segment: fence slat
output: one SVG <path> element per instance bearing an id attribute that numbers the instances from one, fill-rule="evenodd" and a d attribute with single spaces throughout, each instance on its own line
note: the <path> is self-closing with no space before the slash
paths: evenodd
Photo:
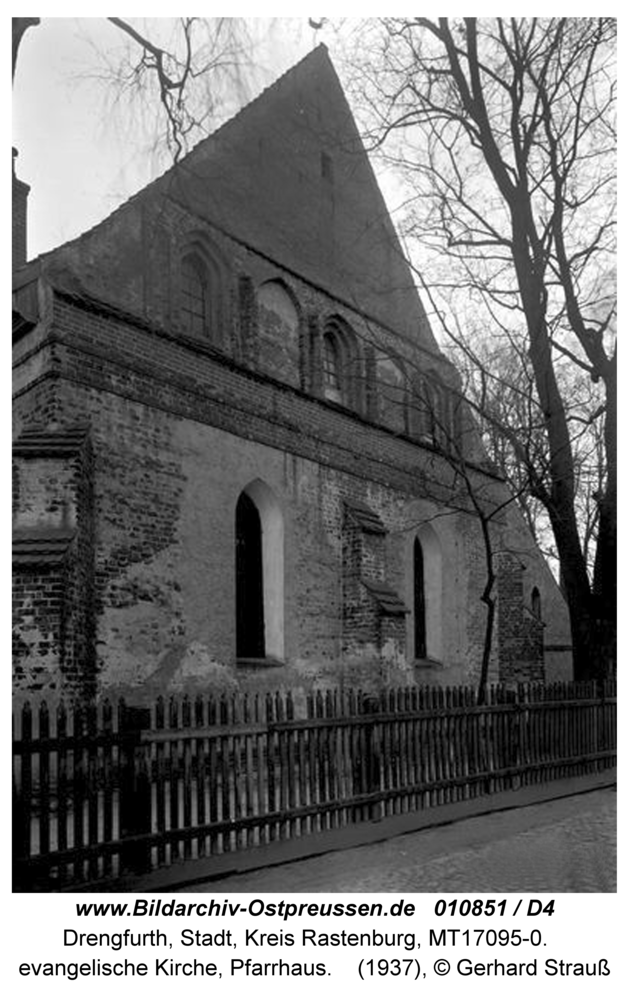
<path id="1" fill-rule="evenodd" d="M 482 706 L 473 688 L 402 688 L 385 690 L 374 696 L 355 689 L 314 693 L 298 701 L 291 692 L 164 702 L 159 698 L 150 711 L 105 703 L 97 707 L 23 706 L 14 714 L 13 825 L 16 887 L 36 889 L 91 884 L 131 871 L 141 872 L 182 859 L 219 854 L 421 808 L 614 766 L 616 754 L 616 686 L 613 680 L 598 684 L 519 684 L 516 690 L 492 685 Z"/>

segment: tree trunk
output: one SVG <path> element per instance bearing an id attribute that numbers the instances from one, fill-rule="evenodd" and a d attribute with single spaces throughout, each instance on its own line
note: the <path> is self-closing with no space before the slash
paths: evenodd
<path id="1" fill-rule="evenodd" d="M 537 392 L 544 418 L 550 457 L 549 466 L 551 485 L 546 503 L 557 546 L 569 612 L 573 652 L 574 680 L 586 680 L 601 676 L 600 650 L 596 648 L 600 632 L 584 555 L 580 541 L 575 509 L 573 453 L 564 403 L 559 389 L 552 360 L 551 345 L 545 319 L 545 305 L 546 293 L 543 274 L 536 270 L 534 256 L 529 248 L 535 246 L 535 233 L 526 239 L 526 213 L 513 206 L 513 254 L 521 300 L 526 318 L 530 345 L 530 355 Z"/>
<path id="2" fill-rule="evenodd" d="M 605 447 L 607 466 L 607 480 L 604 493 L 599 500 L 599 521 L 593 584 L 599 655 L 601 660 L 599 676 L 609 676 L 615 673 L 617 629 L 617 373 L 615 357 L 609 365 L 605 378 L 606 390 Z"/>

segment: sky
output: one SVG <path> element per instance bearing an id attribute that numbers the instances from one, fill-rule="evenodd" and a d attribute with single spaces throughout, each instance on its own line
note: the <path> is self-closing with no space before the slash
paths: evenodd
<path id="1" fill-rule="evenodd" d="M 171 164 L 166 150 L 157 156 L 151 148 L 155 137 L 154 124 L 139 120 L 124 97 L 116 103 L 113 99 L 118 92 L 113 84 L 94 78 L 102 70 L 104 57 L 113 61 L 125 40 L 120 31 L 104 18 L 43 18 L 40 26 L 27 30 L 20 48 L 13 90 L 13 145 L 17 148 L 16 175 L 31 186 L 28 210 L 28 254 L 30 258 L 68 241 L 106 217 L 118 205 L 161 173 Z M 306 18 L 256 19 L 251 28 L 261 40 L 255 51 L 256 67 L 248 74 L 249 100 L 323 40 L 330 46 L 332 57 L 336 39 L 332 30 L 313 31 Z M 153 19 L 152 31 L 162 32 L 168 23 L 166 19 Z M 228 117 L 239 109 L 232 103 Z"/>
<path id="2" fill-rule="evenodd" d="M 95 78 L 104 55 L 114 57 L 121 43 L 121 33 L 103 17 L 42 17 L 42 23 L 27 32 L 21 44 L 12 97 L 12 144 L 18 149 L 17 176 L 31 186 L 28 213 L 28 258 L 32 258 L 70 240 L 105 218 L 120 204 L 169 167 L 171 161 L 164 152 L 160 156 L 151 151 L 155 132 L 149 122 L 145 126 L 129 113 L 129 106 L 122 99 L 116 106 L 111 85 Z M 295 3 L 293 10 L 299 17 L 275 18 L 271 28 L 256 17 L 254 31 L 263 39 L 256 51 L 256 69 L 250 81 L 249 100 L 323 41 L 342 76 L 340 55 L 344 40 L 329 22 L 318 32 L 308 25 L 308 16 L 318 13 Z M 395 183 L 376 169 L 390 210 L 403 200 Z M 163 30 L 165 19 L 153 19 L 155 30 Z M 368 3 L 354 13 L 369 14 Z M 232 115 L 238 107 L 228 109 Z"/>

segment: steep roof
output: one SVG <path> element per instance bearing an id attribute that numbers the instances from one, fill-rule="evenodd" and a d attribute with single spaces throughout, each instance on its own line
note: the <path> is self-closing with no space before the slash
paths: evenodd
<path id="1" fill-rule="evenodd" d="M 196 215 L 397 331 L 435 351 L 436 346 L 376 180 L 339 81 L 325 47 L 320 45 L 172 168 L 93 229 L 62 249 L 64 265 L 72 259 L 81 264 L 81 246 L 98 240 L 102 227 L 147 199 L 171 198 Z M 91 247 L 84 252 L 92 272 L 107 260 Z"/>
<path id="2" fill-rule="evenodd" d="M 169 192 L 203 216 L 221 225 L 251 245 L 400 331 L 414 336 L 425 320 L 415 288 L 382 196 L 339 81 L 325 47 L 319 46 L 211 137 L 200 144 L 173 174 Z"/>

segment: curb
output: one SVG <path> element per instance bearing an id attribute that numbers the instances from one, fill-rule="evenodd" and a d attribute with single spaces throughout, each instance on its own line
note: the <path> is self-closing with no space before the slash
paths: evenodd
<path id="1" fill-rule="evenodd" d="M 502 792 L 418 811 L 355 824 L 351 826 L 257 847 L 247 851 L 188 861 L 141 876 L 126 877 L 109 883 L 82 887 L 79 891 L 122 892 L 156 892 L 174 890 L 185 890 L 186 886 L 215 881 L 248 872 L 308 859 L 329 853 L 380 842 L 405 834 L 456 823 L 466 819 L 530 806 L 583 794 L 616 785 L 617 776 L 616 767 L 601 773 L 561 779 L 544 784 L 527 786 L 515 791 Z"/>

